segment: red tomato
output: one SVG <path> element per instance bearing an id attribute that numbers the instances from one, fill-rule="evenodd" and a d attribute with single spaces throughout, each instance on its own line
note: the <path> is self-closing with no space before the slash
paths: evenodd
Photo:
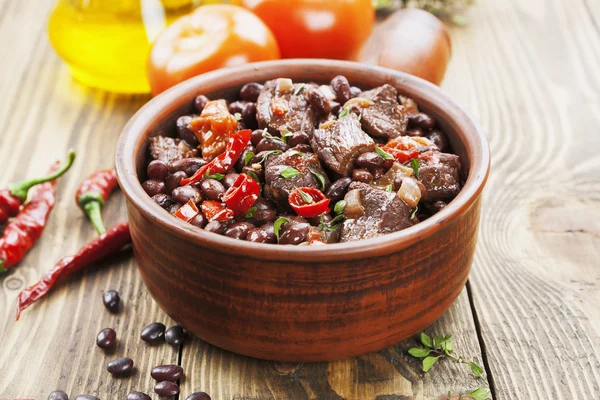
<path id="1" fill-rule="evenodd" d="M 247 7 L 262 19 L 272 30 L 278 42 L 282 58 L 319 58 L 350 59 L 355 58 L 362 45 L 371 33 L 375 18 L 375 10 L 370 0 L 236 0 L 236 3 Z"/>
<path id="2" fill-rule="evenodd" d="M 245 64 L 250 62 L 279 59 L 279 51 L 277 43 L 268 27 L 258 18 L 250 12 L 240 7 L 222 4 L 201 6 L 191 13 L 178 19 L 161 33 L 153 45 L 148 59 L 148 73 L 152 93 L 155 95 L 182 81 L 205 72 L 220 68 Z"/>

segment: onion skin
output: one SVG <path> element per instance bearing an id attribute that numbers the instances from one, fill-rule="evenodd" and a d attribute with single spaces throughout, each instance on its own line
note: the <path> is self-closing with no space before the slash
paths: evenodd
<path id="1" fill-rule="evenodd" d="M 381 24 L 369 39 L 361 51 L 359 58 L 360 62 L 391 68 L 417 76 L 438 85 L 442 82 L 451 56 L 451 41 L 450 36 L 443 22 L 430 13 L 419 9 L 403 9 L 394 13 Z"/>

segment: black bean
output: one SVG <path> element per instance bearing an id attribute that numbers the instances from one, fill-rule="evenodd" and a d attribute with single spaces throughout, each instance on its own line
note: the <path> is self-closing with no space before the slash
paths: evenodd
<path id="1" fill-rule="evenodd" d="M 120 297 L 117 291 L 113 290 L 108 290 L 110 291 L 106 291 L 103 295 L 103 303 L 106 308 L 107 309 L 111 312 L 115 313 L 118 312 L 120 301 Z"/>
<path id="2" fill-rule="evenodd" d="M 436 145 L 441 152 L 447 152 L 449 149 L 449 143 L 447 137 L 441 130 L 437 129 L 434 129 L 425 136 Z"/>
<path id="3" fill-rule="evenodd" d="M 210 179 L 204 179 L 201 184 L 200 188 L 202 195 L 205 199 L 217 201 L 225 193 L 225 189 L 222 183 L 217 180 L 208 178 Z"/>
<path id="4" fill-rule="evenodd" d="M 269 222 L 257 228 L 255 228 L 249 231 L 246 240 L 253 242 L 262 243 L 275 243 L 277 242 L 273 227 L 273 223 Z"/>
<path id="5" fill-rule="evenodd" d="M 254 154 L 255 153 L 255 149 L 253 145 L 252 144 L 248 144 L 248 145 L 243 151 L 240 157 L 236 163 L 236 171 L 241 172 L 242 168 L 245 166 L 246 160 L 246 155 L 250 152 Z"/>
<path id="6" fill-rule="evenodd" d="M 263 85 L 258 83 L 253 82 L 246 84 L 241 88 L 240 92 L 240 96 L 243 100 L 253 102 L 257 101 L 261 91 L 263 90 Z"/>
<path id="7" fill-rule="evenodd" d="M 324 213 L 319 216 L 313 217 L 311 217 L 307 219 L 308 221 L 311 225 L 316 226 L 320 225 L 321 223 L 325 223 L 329 222 L 333 219 L 330 214 L 326 213 Z M 330 204 L 335 205 L 335 202 Z"/>
<path id="8" fill-rule="evenodd" d="M 156 380 L 160 382 L 165 381 L 176 381 L 180 379 L 183 375 L 183 368 L 178 365 L 161 365 L 154 367 L 151 371 L 151 377 Z"/>
<path id="9" fill-rule="evenodd" d="M 359 88 L 355 86 L 351 86 L 350 90 L 351 96 L 351 98 L 354 98 L 359 96 L 362 92 L 363 91 Z"/>
<path id="10" fill-rule="evenodd" d="M 182 116 L 177 119 L 176 123 L 178 134 L 178 136 L 192 147 L 196 147 L 198 145 L 198 141 L 196 136 L 188 127 L 189 123 L 193 120 L 194 116 L 187 115 L 186 116 Z"/>
<path id="11" fill-rule="evenodd" d="M 253 173 L 257 177 L 261 183 L 264 181 L 264 168 L 261 167 L 257 169 L 250 165 L 249 165 L 242 168 L 242 173 L 245 173 L 250 175 L 251 177 Z"/>
<path id="12" fill-rule="evenodd" d="M 200 168 L 208 163 L 205 159 L 198 157 L 191 157 L 174 161 L 169 164 L 168 167 L 170 173 L 174 173 L 178 171 L 182 171 L 186 173 L 187 176 L 191 176 Z"/>
<path id="13" fill-rule="evenodd" d="M 262 138 L 256 146 L 256 151 L 259 153 L 263 151 L 276 150 L 280 150 L 284 152 L 290 147 L 284 142 L 282 140 L 278 140 L 273 138 Z"/>
<path id="14" fill-rule="evenodd" d="M 164 382 L 160 382 L 155 385 L 154 389 L 156 393 L 162 396 L 174 396 L 179 394 L 179 387 L 176 383 L 168 381 L 162 381 Z"/>
<path id="15" fill-rule="evenodd" d="M 153 201 L 163 208 L 166 209 L 171 206 L 174 202 L 172 198 L 166 194 L 160 193 L 155 195 L 152 197 Z"/>
<path id="16" fill-rule="evenodd" d="M 165 191 L 165 184 L 166 183 L 156 180 L 151 179 L 146 181 L 142 184 L 143 188 L 148 195 L 152 197 L 153 196 L 157 194 L 162 193 Z"/>
<path id="17" fill-rule="evenodd" d="M 418 127 L 425 131 L 429 131 L 433 129 L 436 123 L 434 118 L 427 114 L 422 112 L 412 114 L 408 116 L 409 127 Z"/>
<path id="18" fill-rule="evenodd" d="M 310 138 L 308 134 L 304 132 L 300 131 L 298 131 L 293 133 L 291 137 L 288 138 L 288 145 L 293 148 L 301 144 L 308 145 L 310 144 Z"/>
<path id="19" fill-rule="evenodd" d="M 358 181 L 369 184 L 373 181 L 373 175 L 366 169 L 354 169 L 352 173 L 352 179 L 356 181 Z"/>
<path id="20" fill-rule="evenodd" d="M 48 397 L 48 400 L 68 400 L 68 396 L 64 391 L 60 390 L 55 390 L 57 391 L 53 391 Z"/>
<path id="21" fill-rule="evenodd" d="M 207 97 L 203 95 L 200 95 L 196 97 L 194 101 L 194 105 L 196 109 L 200 114 L 204 108 L 209 101 L 210 101 Z"/>
<path id="22" fill-rule="evenodd" d="M 185 172 L 181 171 L 177 171 L 172 174 L 166 179 L 165 184 L 165 191 L 167 194 L 171 194 L 174 189 L 180 186 L 180 181 L 183 179 L 187 178 L 187 176 Z"/>
<path id="23" fill-rule="evenodd" d="M 268 200 L 263 197 L 258 197 L 253 206 L 257 208 L 257 210 L 275 210 L 276 207 L 274 203 L 269 200 Z"/>
<path id="24" fill-rule="evenodd" d="M 121 357 L 111 361 L 107 365 L 107 371 L 114 375 L 123 375 L 131 373 L 134 363 L 132 359 L 125 357 Z"/>
<path id="25" fill-rule="evenodd" d="M 189 222 L 190 224 L 198 227 L 202 229 L 207 225 L 208 221 L 206 217 L 200 212 L 190 221 Z"/>
<path id="26" fill-rule="evenodd" d="M 333 90 L 336 95 L 336 99 L 339 103 L 343 104 L 347 102 L 351 97 L 351 92 L 350 85 L 346 77 L 341 75 L 337 75 L 339 76 L 334 77 L 331 82 L 331 86 Z"/>
<path id="27" fill-rule="evenodd" d="M 274 222 L 277 217 L 276 211 L 271 209 L 267 209 L 265 210 L 256 210 L 253 215 L 252 219 L 257 225 L 261 225 L 267 222 Z M 246 239 L 249 240 L 247 235 Z"/>
<path id="28" fill-rule="evenodd" d="M 211 398 L 207 393 L 203 392 L 195 392 L 188 396 L 185 400 L 211 400 Z"/>
<path id="29" fill-rule="evenodd" d="M 175 202 L 175 203 L 170 206 L 167 210 L 170 214 L 173 214 L 179 210 L 182 206 L 181 204 Z"/>
<path id="30" fill-rule="evenodd" d="M 227 227 L 227 224 L 223 222 L 217 221 L 211 221 L 209 222 L 208 222 L 204 229 L 207 231 L 222 235 L 224 233 Z"/>
<path id="31" fill-rule="evenodd" d="M 366 152 L 361 154 L 356 158 L 355 163 L 357 167 L 366 168 L 370 170 L 377 168 L 380 168 L 386 166 L 391 167 L 391 165 L 388 166 L 385 159 L 378 154 L 374 152 Z M 393 160 L 388 160 L 392 162 L 393 164 Z"/>
<path id="32" fill-rule="evenodd" d="M 230 172 L 223 178 L 222 183 L 226 189 L 229 189 L 235 182 L 239 176 L 239 174 L 235 172 Z"/>
<path id="33" fill-rule="evenodd" d="M 158 322 L 154 322 L 144 328 L 140 335 L 142 340 L 149 343 L 154 344 L 164 341 L 164 334 L 166 328 L 164 324 Z"/>
<path id="34" fill-rule="evenodd" d="M 333 206 L 337 202 L 343 198 L 348 189 L 348 187 L 353 180 L 349 177 L 342 177 L 331 184 L 325 194 L 330 200 L 330 201 Z"/>
<path id="35" fill-rule="evenodd" d="M 187 185 L 176 188 L 172 191 L 172 199 L 181 204 L 184 204 L 191 200 L 195 203 L 201 202 L 202 198 L 200 191 L 197 187 Z"/>
<path id="36" fill-rule="evenodd" d="M 115 347 L 117 338 L 117 335 L 114 329 L 108 328 L 104 328 L 106 329 L 101 330 L 97 336 L 96 342 L 99 347 L 105 349 L 110 349 Z"/>
<path id="37" fill-rule="evenodd" d="M 165 339 L 168 344 L 172 346 L 178 346 L 182 344 L 184 340 L 184 332 L 182 327 L 176 325 L 169 328 L 167 330 L 165 334 Z"/>
<path id="38" fill-rule="evenodd" d="M 127 395 L 126 400 L 151 400 L 151 397 L 144 393 L 140 392 L 132 392 Z"/>
<path id="39" fill-rule="evenodd" d="M 328 114 L 331 110 L 331 105 L 329 101 L 325 96 L 320 90 L 312 87 L 309 87 L 306 91 L 307 95 L 307 99 L 312 108 L 317 115 L 323 115 Z"/>
<path id="40" fill-rule="evenodd" d="M 334 101 L 330 101 L 331 107 L 331 113 L 337 116 L 338 115 L 341 108 L 341 104 L 338 102 Z"/>
<path id="41" fill-rule="evenodd" d="M 421 129 L 419 128 L 410 128 L 406 130 L 406 136 L 414 137 L 418 137 L 423 136 L 423 133 Z"/>
<path id="42" fill-rule="evenodd" d="M 374 180 L 376 180 L 380 178 L 381 176 L 385 174 L 387 170 L 385 168 L 381 167 L 377 168 L 375 168 L 370 170 Z"/>
<path id="43" fill-rule="evenodd" d="M 290 227 L 285 230 L 280 235 L 279 244 L 284 244 L 297 245 L 305 241 L 308 235 L 310 227 L 309 223 L 292 223 Z"/>
<path id="44" fill-rule="evenodd" d="M 256 129 L 258 130 L 254 130 L 251 134 L 251 141 L 252 145 L 256 146 L 263 138 L 263 134 L 265 134 L 265 131 L 262 129 Z"/>
<path id="45" fill-rule="evenodd" d="M 255 226 L 248 222 L 239 222 L 232 225 L 225 231 L 225 235 L 232 238 L 241 240 L 245 240 L 250 230 L 255 228 Z"/>
<path id="46" fill-rule="evenodd" d="M 100 400 L 99 398 L 91 395 L 80 395 L 76 396 L 75 400 Z"/>
<path id="47" fill-rule="evenodd" d="M 313 153 L 313 151 L 312 147 L 308 144 L 300 144 L 296 146 L 294 146 L 294 149 L 302 153 Z"/>
<path id="48" fill-rule="evenodd" d="M 247 103 L 244 107 L 241 113 L 242 120 L 246 128 L 251 129 L 256 128 L 258 124 L 257 122 L 256 113 L 257 109 L 256 107 L 256 103 Z"/>
<path id="49" fill-rule="evenodd" d="M 239 113 L 241 114 L 246 104 L 246 102 L 239 101 L 235 101 L 235 102 L 230 103 L 228 107 L 230 113 L 232 114 Z"/>
<path id="50" fill-rule="evenodd" d="M 165 181 L 169 173 L 168 165 L 164 161 L 158 160 L 153 160 L 148 164 L 147 171 L 148 178 L 151 179 L 161 181 Z"/>

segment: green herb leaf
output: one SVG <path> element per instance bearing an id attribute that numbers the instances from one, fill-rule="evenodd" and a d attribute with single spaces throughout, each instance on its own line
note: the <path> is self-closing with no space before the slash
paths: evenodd
<path id="1" fill-rule="evenodd" d="M 381 147 L 376 146 L 375 149 L 376 153 L 380 156 L 386 160 L 394 160 L 394 157 L 380 148 Z"/>
<path id="2" fill-rule="evenodd" d="M 408 350 L 408 353 L 414 357 L 420 358 L 424 358 L 428 356 L 429 355 L 431 351 L 430 349 L 418 348 L 412 348 Z"/>
<path id="3" fill-rule="evenodd" d="M 345 200 L 341 200 L 337 202 L 334 207 L 334 212 L 337 214 L 342 214 L 344 211 L 346 205 L 346 201 Z"/>
<path id="4" fill-rule="evenodd" d="M 252 217 L 254 213 L 257 209 L 257 207 L 251 207 L 246 213 L 244 216 L 246 218 L 252 218 Z"/>
<path id="5" fill-rule="evenodd" d="M 418 206 L 416 206 L 412 212 L 410 217 L 411 221 L 413 218 L 414 220 L 418 211 Z"/>
<path id="6" fill-rule="evenodd" d="M 469 365 L 474 375 L 478 376 L 479 377 L 484 373 L 483 368 L 474 362 L 469 362 Z"/>
<path id="7" fill-rule="evenodd" d="M 432 348 L 432 344 L 431 339 L 426 333 L 422 332 L 420 336 L 421 341 L 423 345 L 427 347 Z"/>
<path id="8" fill-rule="evenodd" d="M 280 234 L 280 229 L 283 224 L 289 221 L 287 218 L 283 217 L 280 217 L 275 221 L 274 226 L 274 233 L 276 237 L 278 242 L 279 242 Z"/>
<path id="9" fill-rule="evenodd" d="M 216 173 L 214 174 L 210 174 L 212 175 L 206 174 L 204 178 L 211 179 L 219 180 L 219 181 L 223 179 L 225 175 L 220 173 Z"/>
<path id="10" fill-rule="evenodd" d="M 390 184 L 386 186 L 385 190 L 388 192 L 392 192 L 393 190 L 393 186 L 394 185 Z"/>
<path id="11" fill-rule="evenodd" d="M 248 152 L 245 154 L 244 161 L 244 166 L 247 166 L 251 160 L 255 157 L 255 154 L 252 152 Z"/>
<path id="12" fill-rule="evenodd" d="M 444 343 L 444 349 L 446 353 L 449 353 L 453 351 L 454 349 L 454 344 L 449 340 Z"/>
<path id="13" fill-rule="evenodd" d="M 448 391 L 447 396 L 447 400 L 451 400 L 451 395 L 452 397 L 451 391 Z"/>
<path id="14" fill-rule="evenodd" d="M 297 150 L 293 149 L 289 150 L 289 155 L 292 156 L 296 155 L 299 156 L 303 156 L 303 153 Z"/>
<path id="15" fill-rule="evenodd" d="M 324 222 L 324 215 L 326 214 L 321 214 L 320 219 L 321 223 L 319 224 L 319 228 L 326 231 L 333 231 L 337 229 L 342 221 L 345 220 L 345 215 L 341 214 L 338 215 L 330 221 L 326 222 L 325 220 Z"/>
<path id="16" fill-rule="evenodd" d="M 301 83 L 297 85 L 293 93 L 293 95 L 298 95 L 302 90 L 305 86 L 305 84 L 303 83 Z"/>
<path id="17" fill-rule="evenodd" d="M 320 183 L 321 185 L 321 190 L 324 191 L 325 189 L 325 179 L 323 175 L 319 173 L 312 171 L 314 170 L 309 169 L 311 173 L 315 176 Z"/>
<path id="18" fill-rule="evenodd" d="M 443 349 L 443 345 L 445 341 L 445 335 L 437 335 L 439 336 L 435 336 L 433 340 L 433 347 L 436 349 Z"/>
<path id="19" fill-rule="evenodd" d="M 292 167 L 287 167 L 283 170 L 282 170 L 280 174 L 283 178 L 288 179 L 298 176 L 300 173 L 298 170 Z"/>
<path id="20" fill-rule="evenodd" d="M 428 372 L 433 366 L 439 357 L 435 357 L 429 356 L 423 359 L 423 372 Z"/>
<path id="21" fill-rule="evenodd" d="M 237 121 L 240 121 L 242 117 L 241 114 L 242 113 L 237 112 L 233 114 L 235 115 L 234 116 Z"/>
<path id="22" fill-rule="evenodd" d="M 281 136 L 281 140 L 285 143 L 287 144 L 287 139 L 292 136 L 293 136 L 293 133 L 289 131 L 285 131 Z"/>
<path id="23" fill-rule="evenodd" d="M 470 392 L 465 394 L 465 396 L 469 397 L 475 400 L 487 400 L 489 399 L 491 394 L 489 389 L 484 387 L 480 387 Z"/>
<path id="24" fill-rule="evenodd" d="M 338 119 L 344 118 L 345 117 L 349 114 L 349 110 L 348 108 L 344 108 L 339 114 Z"/>
<path id="25" fill-rule="evenodd" d="M 308 204 L 313 203 L 313 200 L 311 196 L 306 193 L 302 190 L 298 188 L 297 190 L 303 201 Z"/>
<path id="26" fill-rule="evenodd" d="M 271 155 L 283 154 L 281 150 L 269 150 L 264 153 L 260 161 L 261 164 L 263 162 Z"/>
<path id="27" fill-rule="evenodd" d="M 274 136 L 267 132 L 267 128 L 265 128 L 263 132 L 262 137 L 266 139 L 271 139 L 276 141 L 285 142 L 281 137 L 278 137 Z"/>
<path id="28" fill-rule="evenodd" d="M 248 170 L 250 171 L 244 172 L 252 178 L 257 182 L 260 183 L 260 179 L 259 178 L 256 174 L 255 172 Z"/>
<path id="29" fill-rule="evenodd" d="M 419 179 L 419 170 L 420 164 L 418 159 L 414 158 L 410 160 L 410 165 L 414 172 L 416 178 Z"/>

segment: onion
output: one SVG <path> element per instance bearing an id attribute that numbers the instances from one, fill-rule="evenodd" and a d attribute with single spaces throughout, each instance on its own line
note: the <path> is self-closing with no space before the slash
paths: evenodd
<path id="1" fill-rule="evenodd" d="M 289 93 L 293 91 L 294 90 L 294 86 L 292 80 L 288 78 L 278 78 L 277 80 L 277 84 L 276 88 L 277 92 L 282 93 Z"/>
<path id="2" fill-rule="evenodd" d="M 421 192 L 418 185 L 416 180 L 412 178 L 406 178 L 402 179 L 402 184 L 400 188 L 397 193 L 398 197 L 406 203 L 409 207 L 413 208 L 417 206 L 421 198 Z"/>
<path id="3" fill-rule="evenodd" d="M 358 97 L 350 99 L 346 102 L 342 108 L 346 108 L 354 104 L 358 104 L 358 105 L 363 108 L 367 108 L 369 107 L 374 103 L 370 100 Z"/>
<path id="4" fill-rule="evenodd" d="M 344 209 L 344 214 L 347 218 L 352 219 L 358 218 L 364 215 L 364 208 L 361 201 L 360 192 L 358 189 L 354 189 L 347 192 L 344 198 L 346 202 Z"/>
<path id="5" fill-rule="evenodd" d="M 333 91 L 330 85 L 321 85 L 318 89 L 329 101 L 333 101 L 336 99 L 336 95 Z"/>

